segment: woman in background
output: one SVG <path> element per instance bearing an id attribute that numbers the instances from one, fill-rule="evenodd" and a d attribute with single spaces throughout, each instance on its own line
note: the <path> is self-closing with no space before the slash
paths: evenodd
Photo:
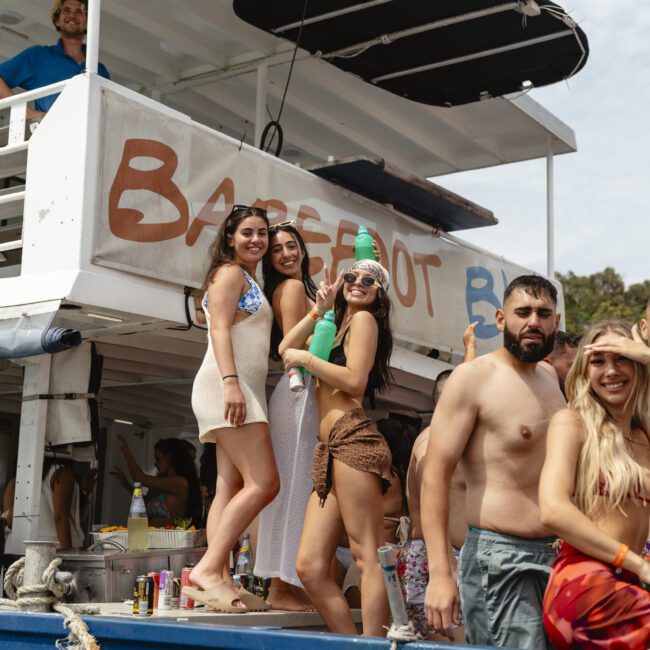
<path id="1" fill-rule="evenodd" d="M 545 629 L 556 649 L 646 650 L 650 645 L 650 594 L 642 583 L 650 584 L 650 564 L 640 556 L 648 536 L 650 480 L 650 350 L 641 341 L 634 341 L 629 324 L 619 321 L 606 321 L 592 326 L 583 337 L 566 383 L 569 408 L 555 413 L 549 427 L 546 458 L 540 481 L 540 508 L 542 522 L 564 540 L 552 569 L 543 604 Z"/>
<path id="2" fill-rule="evenodd" d="M 58 550 L 66 550 L 83 547 L 84 537 L 80 516 L 81 488 L 73 470 L 73 460 L 46 456 L 43 466 L 37 539 L 58 542 Z M 3 496 L 3 515 L 7 528 L 6 542 L 10 538 L 13 521 L 13 508 L 16 480 L 14 476 L 7 484 Z"/>
<path id="3" fill-rule="evenodd" d="M 165 438 L 158 441 L 154 447 L 155 466 L 157 471 L 156 475 L 150 475 L 144 472 L 136 461 L 124 436 L 118 435 L 121 451 L 125 459 L 133 482 L 139 482 L 148 489 L 145 499 L 149 525 L 159 527 L 176 524 L 177 520 L 189 518 L 197 528 L 201 527 L 202 504 L 199 483 L 194 462 L 191 457 L 185 441 L 174 438 Z M 128 492 L 132 493 L 133 488 L 120 468 L 115 468 L 109 473 L 118 479 Z"/>

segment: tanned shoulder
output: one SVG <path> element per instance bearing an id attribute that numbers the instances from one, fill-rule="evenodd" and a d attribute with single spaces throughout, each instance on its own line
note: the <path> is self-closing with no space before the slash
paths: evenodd
<path id="1" fill-rule="evenodd" d="M 300 296 L 304 295 L 305 291 L 302 281 L 292 278 L 287 278 L 276 286 L 275 293 L 285 295 L 291 297 L 300 295 Z"/>
<path id="2" fill-rule="evenodd" d="M 371 323 L 374 327 L 378 327 L 376 321 L 373 315 L 367 311 L 363 310 L 355 313 L 350 321 L 350 328 L 356 323 L 361 324 L 367 326 Z"/>

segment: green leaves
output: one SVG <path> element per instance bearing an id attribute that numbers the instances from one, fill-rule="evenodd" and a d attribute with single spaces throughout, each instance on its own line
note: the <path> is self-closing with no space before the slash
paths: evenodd
<path id="1" fill-rule="evenodd" d="M 604 319 L 624 319 L 632 323 L 636 322 L 644 316 L 646 303 L 650 294 L 650 280 L 631 285 L 627 290 L 623 279 L 612 267 L 606 267 L 603 271 L 587 276 L 579 276 L 570 271 L 566 275 L 557 273 L 556 277 L 563 284 L 566 313 L 566 331 L 580 335 L 591 322 Z"/>

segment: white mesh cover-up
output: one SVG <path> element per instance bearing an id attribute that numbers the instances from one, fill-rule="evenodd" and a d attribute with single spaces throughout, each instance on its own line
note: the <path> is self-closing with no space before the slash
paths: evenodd
<path id="1" fill-rule="evenodd" d="M 279 578 L 295 586 L 303 587 L 295 568 L 296 559 L 303 527 L 304 516 L 308 500 L 313 488 L 311 477 L 312 456 L 318 437 L 319 420 L 314 392 L 316 382 L 309 376 L 305 376 L 305 390 L 300 393 L 292 393 L 289 388 L 288 374 L 286 372 L 273 392 L 269 402 L 269 429 L 280 480 L 280 490 L 277 496 L 260 514 L 258 539 L 254 575 L 266 578 Z"/>
<path id="2" fill-rule="evenodd" d="M 265 296 L 261 294 L 261 305 L 257 311 L 232 326 L 230 331 L 235 365 L 239 379 L 239 385 L 246 401 L 246 418 L 244 424 L 256 422 L 267 422 L 266 385 L 271 328 L 273 320 L 272 310 Z M 194 380 L 192 395 L 192 407 L 198 423 L 199 437 L 202 443 L 215 441 L 214 430 L 233 426 L 224 417 L 223 392 L 224 386 L 216 360 L 209 331 L 206 354 Z M 209 326 L 210 316 L 204 298 L 204 310 Z"/>

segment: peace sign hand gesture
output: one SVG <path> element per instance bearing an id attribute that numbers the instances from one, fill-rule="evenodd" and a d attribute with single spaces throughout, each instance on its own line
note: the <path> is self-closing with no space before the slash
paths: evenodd
<path id="1" fill-rule="evenodd" d="M 320 283 L 320 287 L 317 292 L 316 297 L 316 303 L 315 308 L 320 317 L 324 316 L 325 312 L 333 308 L 336 295 L 343 282 L 344 271 L 340 272 L 334 284 L 331 284 L 329 268 L 325 264 L 323 273 L 324 278 Z"/>

